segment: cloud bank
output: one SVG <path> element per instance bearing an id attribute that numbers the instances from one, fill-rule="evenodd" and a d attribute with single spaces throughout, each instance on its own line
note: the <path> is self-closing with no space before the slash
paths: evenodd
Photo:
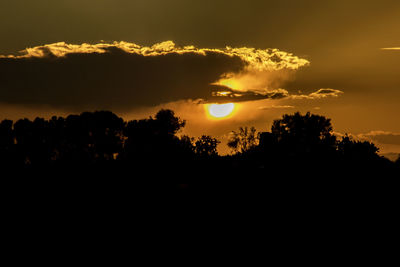
<path id="1" fill-rule="evenodd" d="M 279 99 L 291 96 L 288 91 L 279 87 L 280 83 L 292 72 L 309 64 L 309 62 L 290 53 L 274 49 L 235 48 L 229 47 L 222 49 L 199 48 L 192 46 L 179 47 L 170 40 L 148 47 L 126 42 L 90 44 L 68 44 L 63 42 L 28 48 L 15 55 L 0 55 L 0 102 L 8 104 L 31 105 L 47 105 L 60 108 L 81 109 L 93 108 L 100 109 L 127 110 L 138 107 L 158 105 L 164 103 L 182 100 L 201 100 L 205 102 L 233 102 L 266 99 Z M 339 91 L 332 89 L 320 89 L 323 90 L 304 97 L 311 99 L 338 95 Z"/>

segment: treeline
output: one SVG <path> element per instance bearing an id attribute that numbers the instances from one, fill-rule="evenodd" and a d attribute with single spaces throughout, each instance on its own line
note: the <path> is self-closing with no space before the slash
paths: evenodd
<path id="1" fill-rule="evenodd" d="M 124 168 L 128 167 L 132 170 L 169 170 L 192 169 L 212 170 L 216 169 L 224 171 L 249 170 L 270 171 L 284 168 L 289 169 L 313 170 L 324 168 L 368 168 L 397 170 L 400 164 L 399 160 L 394 163 L 378 155 L 378 149 L 373 143 L 353 140 L 347 135 L 340 140 L 334 135 L 330 119 L 317 115 L 296 113 L 292 115 L 285 115 L 280 119 L 274 121 L 270 132 L 257 133 L 254 128 L 240 128 L 238 132 L 233 132 L 228 144 L 234 152 L 231 156 L 219 156 L 217 152 L 218 140 L 207 135 L 195 139 L 188 136 L 178 136 L 178 132 L 185 126 L 185 121 L 176 116 L 172 110 L 160 110 L 154 118 L 126 121 L 109 111 L 85 112 L 79 115 L 70 115 L 66 117 L 53 117 L 48 120 L 39 117 L 33 120 L 23 119 L 17 121 L 3 120 L 0 124 L 0 163 L 3 167 L 20 169 L 43 168 L 72 168 L 76 167 L 95 168 Z"/>
<path id="2" fill-rule="evenodd" d="M 219 141 L 209 136 L 203 136 L 196 139 L 185 136 L 178 137 L 177 133 L 185 126 L 185 121 L 175 116 L 174 112 L 170 110 L 160 110 L 154 118 L 126 121 L 109 111 L 85 112 L 79 115 L 70 115 L 66 118 L 60 117 L 53 117 L 48 120 L 37 118 L 32 121 L 27 119 L 22 119 L 15 122 L 8 120 L 3 120 L 0 124 L 0 161 L 2 166 L 16 168 L 67 167 L 87 167 L 93 166 L 102 167 L 110 165 L 125 164 L 141 167 L 145 165 L 168 165 L 191 161 L 197 158 L 212 158 L 217 156 L 217 146 Z"/>
<path id="3" fill-rule="evenodd" d="M 228 144 L 237 153 L 235 157 L 247 160 L 253 164 L 257 164 L 262 168 L 272 169 L 281 168 L 280 173 L 290 172 L 294 173 L 298 172 L 302 174 L 306 172 L 321 174 L 321 176 L 329 174 L 329 172 L 346 174 L 346 171 L 355 171 L 352 173 L 367 173 L 370 171 L 382 171 L 380 174 L 398 172 L 400 165 L 400 157 L 395 163 L 386 158 L 379 155 L 379 149 L 373 142 L 356 140 L 347 135 L 340 138 L 333 134 L 333 128 L 330 119 L 323 116 L 307 113 L 304 115 L 297 113 L 290 115 L 286 114 L 280 119 L 275 120 L 272 125 L 271 131 L 257 134 L 254 127 L 249 129 L 241 127 L 238 132 L 234 132 Z"/>

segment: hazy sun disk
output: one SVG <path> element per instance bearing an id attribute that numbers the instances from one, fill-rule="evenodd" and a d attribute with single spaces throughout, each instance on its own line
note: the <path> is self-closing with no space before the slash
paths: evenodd
<path id="1" fill-rule="evenodd" d="M 229 117 L 233 112 L 235 108 L 235 104 L 233 103 L 229 103 L 225 104 L 211 104 L 207 106 L 207 110 L 209 115 L 213 118 L 220 119 Z"/>

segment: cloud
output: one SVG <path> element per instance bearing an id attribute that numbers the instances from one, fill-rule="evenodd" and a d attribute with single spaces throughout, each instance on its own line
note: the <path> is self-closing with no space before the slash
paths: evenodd
<path id="1" fill-rule="evenodd" d="M 218 85 L 213 85 L 211 96 L 204 102 L 209 103 L 220 103 L 239 102 L 252 101 L 268 99 L 280 99 L 284 98 L 289 97 L 288 91 L 284 89 L 264 90 L 265 91 L 251 90 L 246 91 L 236 90 L 232 89 L 226 86 Z"/>
<path id="2" fill-rule="evenodd" d="M 317 99 L 321 99 L 329 97 L 338 97 L 345 92 L 336 89 L 326 88 L 324 89 L 320 89 L 315 92 L 311 93 L 307 95 L 291 95 L 290 98 L 295 99 L 310 99 L 312 100 Z"/>
<path id="3" fill-rule="evenodd" d="M 9 56 L 0 55 L 0 58 L 29 58 L 34 57 L 43 58 L 51 56 L 60 57 L 64 57 L 70 54 L 74 54 L 101 53 L 99 54 L 109 53 L 116 49 L 121 50 L 129 54 L 134 54 L 146 56 L 158 56 L 167 55 L 172 53 L 183 54 L 193 53 L 205 56 L 209 53 L 215 53 L 225 55 L 232 57 L 238 57 L 247 63 L 247 69 L 263 71 L 270 70 L 278 70 L 289 69 L 296 70 L 309 64 L 309 61 L 295 56 L 291 53 L 285 52 L 278 49 L 259 49 L 243 47 L 241 48 L 233 48 L 229 46 L 223 49 L 198 48 L 192 45 L 188 46 L 179 47 L 172 41 L 167 41 L 155 44 L 151 47 L 141 46 L 137 44 L 121 41 L 121 42 L 90 44 L 86 43 L 80 44 L 69 44 L 61 42 L 28 48 L 20 51 L 20 55 L 7 55 Z"/>
<path id="4" fill-rule="evenodd" d="M 261 99 L 276 99 L 289 96 L 286 90 L 274 88 L 237 89 L 227 86 L 217 85 L 219 80 L 248 77 L 258 77 L 261 73 L 267 77 L 268 84 L 272 84 L 287 72 L 294 71 L 309 64 L 309 61 L 277 49 L 231 48 L 220 49 L 198 48 L 193 46 L 178 47 L 171 40 L 148 47 L 126 42 L 90 44 L 69 44 L 62 42 L 24 49 L 17 55 L 0 55 L 0 102 L 8 104 L 31 105 L 47 105 L 60 108 L 81 109 L 94 108 L 101 109 L 125 110 L 143 106 L 153 106 L 169 102 L 188 99 L 209 101 L 214 100 L 225 101 L 229 98 L 235 101 L 245 101 Z M 229 96 L 218 95 L 216 86 L 229 92 Z"/>
<path id="5" fill-rule="evenodd" d="M 358 138 L 370 140 L 378 142 L 382 144 L 387 144 L 400 145 L 400 133 L 396 133 L 387 131 L 370 131 L 372 132 L 357 135 Z"/>
<path id="6" fill-rule="evenodd" d="M 253 93 L 258 96 L 269 95 L 271 91 L 279 90 L 285 82 L 290 80 L 295 75 L 293 75 L 297 70 L 310 64 L 308 60 L 294 56 L 293 54 L 281 51 L 277 49 L 258 50 L 251 48 L 243 48 L 233 49 L 228 47 L 228 51 L 241 56 L 246 59 L 249 63 L 244 69 L 236 73 L 228 73 L 215 83 L 217 85 L 226 86 L 234 90 L 249 93 Z"/>
<path id="7" fill-rule="evenodd" d="M 322 99 L 330 97 L 338 97 L 345 92 L 339 90 L 333 89 L 320 89 L 315 92 L 306 95 L 302 94 L 291 94 L 286 90 L 281 88 L 277 89 L 267 90 L 259 91 L 261 90 L 247 90 L 249 91 L 234 90 L 226 86 L 218 85 L 214 85 L 214 88 L 212 92 L 212 97 L 208 98 L 206 102 L 222 103 L 252 101 L 269 99 L 274 100 L 280 99 L 307 100 L 313 100 Z"/>
<path id="8" fill-rule="evenodd" d="M 261 110 L 277 109 L 292 109 L 296 107 L 289 105 L 273 105 L 271 106 L 263 106 L 258 108 Z"/>
<path id="9" fill-rule="evenodd" d="M 376 131 L 371 131 L 367 133 L 363 133 L 357 134 L 348 133 L 344 134 L 339 132 L 334 132 L 334 136 L 335 135 L 340 139 L 346 136 L 346 135 L 355 140 L 362 141 L 366 141 L 371 142 L 375 144 L 380 148 L 384 147 L 387 151 L 387 148 L 396 148 L 399 153 L 400 153 L 400 133 L 393 132 L 387 131 L 378 130 Z"/>
<path id="10" fill-rule="evenodd" d="M 400 47 L 389 47 L 387 48 L 381 48 L 381 50 L 400 50 Z"/>

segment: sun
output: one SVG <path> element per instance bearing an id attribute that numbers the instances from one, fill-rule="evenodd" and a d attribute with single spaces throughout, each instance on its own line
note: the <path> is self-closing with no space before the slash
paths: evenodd
<path id="1" fill-rule="evenodd" d="M 233 113 L 235 109 L 235 104 L 233 103 L 229 103 L 225 104 L 212 104 L 206 105 L 206 109 L 208 113 L 209 117 L 213 118 L 214 119 L 222 119 L 230 117 Z"/>

